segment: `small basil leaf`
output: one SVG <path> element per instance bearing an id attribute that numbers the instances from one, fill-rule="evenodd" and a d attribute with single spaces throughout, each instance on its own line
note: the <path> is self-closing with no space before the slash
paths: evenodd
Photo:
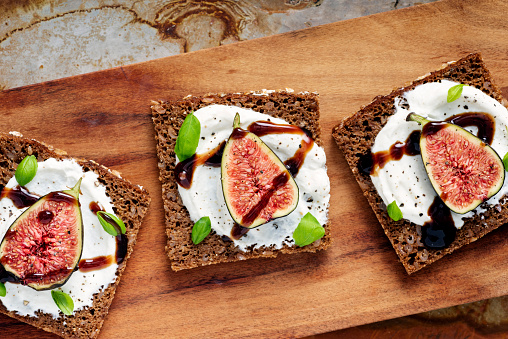
<path id="1" fill-rule="evenodd" d="M 24 158 L 20 163 L 17 168 L 15 172 L 15 177 L 19 185 L 23 186 L 29 183 L 35 176 L 37 172 L 38 167 L 37 158 L 33 155 L 29 155 Z"/>
<path id="2" fill-rule="evenodd" d="M 211 231 L 211 225 L 210 218 L 207 216 L 200 218 L 194 225 L 192 229 L 192 233 L 191 235 L 192 241 L 194 244 L 198 244 L 206 238 Z"/>
<path id="3" fill-rule="evenodd" d="M 463 84 L 458 84 L 454 86 L 453 86 L 448 90 L 447 101 L 448 103 L 452 102 L 456 100 L 461 96 L 463 89 L 464 86 L 468 86 Z"/>
<path id="4" fill-rule="evenodd" d="M 201 127 L 198 119 L 194 115 L 192 111 L 191 113 L 187 115 L 179 131 L 175 146 L 175 152 L 180 162 L 185 160 L 191 157 L 196 151 L 199 142 L 200 132 Z"/>
<path id="5" fill-rule="evenodd" d="M 53 299 L 55 303 L 62 312 L 66 315 L 72 315 L 74 308 L 74 304 L 72 298 L 67 294 L 61 291 L 55 290 L 51 290 L 51 294 Z"/>
<path id="6" fill-rule="evenodd" d="M 0 282 L 0 297 L 5 297 L 6 295 L 6 288 L 4 284 L 5 283 Z"/>
<path id="7" fill-rule="evenodd" d="M 301 220 L 293 234 L 293 238 L 297 246 L 302 247 L 310 244 L 324 236 L 325 232 L 324 228 L 320 225 L 317 219 L 309 212 L 301 219 Z"/>
<path id="8" fill-rule="evenodd" d="M 504 156 L 502 160 L 504 165 L 505 170 L 508 171 L 508 151 Z"/>
<path id="9" fill-rule="evenodd" d="M 119 233 L 124 234 L 126 233 L 126 229 L 125 225 L 122 220 L 117 217 L 113 214 L 103 211 L 98 211 L 97 216 L 104 230 L 110 235 L 117 236 Z"/>
<path id="10" fill-rule="evenodd" d="M 394 221 L 398 221 L 403 218 L 402 212 L 401 211 L 395 200 L 394 200 L 387 206 L 387 210 L 388 214 Z"/>

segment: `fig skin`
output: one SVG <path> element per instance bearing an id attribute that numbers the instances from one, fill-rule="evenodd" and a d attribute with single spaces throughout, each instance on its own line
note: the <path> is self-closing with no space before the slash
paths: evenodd
<path id="1" fill-rule="evenodd" d="M 423 126 L 420 138 L 420 146 L 423 164 L 435 191 L 448 208 L 457 214 L 464 214 L 474 209 L 483 202 L 495 195 L 503 186 L 505 175 L 504 165 L 498 154 L 487 144 L 466 130 L 456 125 L 447 122 L 431 121 L 411 112 L 407 117 L 406 121 L 414 121 Z"/>
<path id="2" fill-rule="evenodd" d="M 15 277 L 17 281 L 36 290 L 49 290 L 63 285 L 71 276 L 80 260 L 83 246 L 83 226 L 79 198 L 81 178 L 71 190 L 52 192 L 42 197 L 19 216 L 9 228 L 0 244 L 0 261 L 6 272 Z"/>
<path id="3" fill-rule="evenodd" d="M 277 218 L 284 217 L 293 211 L 297 206 L 299 198 L 299 189 L 294 179 L 284 164 L 272 150 L 255 134 L 240 128 L 240 117 L 237 112 L 234 119 L 233 130 L 225 146 L 221 162 L 221 178 L 224 197 L 229 213 L 235 222 L 241 226 L 248 228 L 255 228 Z"/>

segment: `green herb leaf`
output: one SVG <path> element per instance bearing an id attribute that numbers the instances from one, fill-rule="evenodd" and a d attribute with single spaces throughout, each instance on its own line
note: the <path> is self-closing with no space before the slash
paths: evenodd
<path id="1" fill-rule="evenodd" d="M 124 234 L 126 233 L 126 229 L 125 225 L 122 220 L 117 217 L 113 214 L 103 211 L 98 211 L 97 214 L 98 219 L 104 230 L 110 235 L 117 236 L 119 233 Z"/>
<path id="2" fill-rule="evenodd" d="M 5 297 L 6 295 L 6 288 L 4 284 L 5 283 L 0 282 L 0 297 Z"/>
<path id="3" fill-rule="evenodd" d="M 388 214 L 394 221 L 398 221 L 403 218 L 402 212 L 401 211 L 395 200 L 394 200 L 387 206 L 387 210 Z"/>
<path id="4" fill-rule="evenodd" d="M 508 171 L 508 151 L 504 156 L 502 160 L 504 165 L 505 170 Z"/>
<path id="5" fill-rule="evenodd" d="M 325 233 L 325 231 L 316 218 L 309 212 L 301 219 L 301 220 L 293 234 L 293 239 L 295 240 L 295 244 L 300 247 L 306 246 L 323 237 Z"/>
<path id="6" fill-rule="evenodd" d="M 463 84 L 459 84 L 454 86 L 453 86 L 448 90 L 447 101 L 448 103 L 452 102 L 456 100 L 461 96 L 463 89 L 464 86 L 468 86 Z"/>
<path id="7" fill-rule="evenodd" d="M 17 168 L 15 172 L 15 177 L 19 185 L 23 186 L 29 183 L 35 176 L 37 172 L 38 166 L 37 160 L 34 155 L 30 155 L 25 157 L 20 163 Z"/>
<path id="8" fill-rule="evenodd" d="M 61 291 L 55 290 L 51 290 L 51 294 L 54 301 L 60 310 L 66 315 L 72 315 L 74 308 L 74 304 L 72 298 L 67 294 Z"/>
<path id="9" fill-rule="evenodd" d="M 175 152 L 177 156 L 179 161 L 183 161 L 191 157 L 196 151 L 199 142 L 200 132 L 201 127 L 198 119 L 194 115 L 192 111 L 191 113 L 187 115 L 179 131 L 175 146 Z"/>
<path id="10" fill-rule="evenodd" d="M 194 225 L 192 229 L 192 233 L 191 235 L 192 241 L 194 244 L 198 244 L 206 238 L 211 231 L 211 225 L 210 218 L 207 216 L 200 218 Z"/>

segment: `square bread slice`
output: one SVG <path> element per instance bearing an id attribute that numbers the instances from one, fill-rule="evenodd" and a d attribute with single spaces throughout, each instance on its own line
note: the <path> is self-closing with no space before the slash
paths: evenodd
<path id="1" fill-rule="evenodd" d="M 115 213 L 125 224 L 128 241 L 125 259 L 119 264 L 116 272 L 117 278 L 114 282 L 104 287 L 102 291 L 94 295 L 93 305 L 76 311 L 70 316 L 62 315 L 55 319 L 52 315 L 37 311 L 37 316 L 20 316 L 17 312 L 7 310 L 0 296 L 0 312 L 24 322 L 66 338 L 96 338 L 107 315 L 122 274 L 135 244 L 137 235 L 142 221 L 149 207 L 150 198 L 146 190 L 121 178 L 119 173 L 111 170 L 90 160 L 75 159 L 81 166 L 84 172 L 92 171 L 99 175 L 99 180 L 106 188 L 106 193 L 111 199 Z M 34 155 L 39 162 L 50 158 L 61 159 L 71 159 L 66 153 L 34 140 L 23 138 L 18 134 L 0 134 L 0 185 L 2 189 L 13 176 L 18 165 L 25 156 Z"/>
<path id="2" fill-rule="evenodd" d="M 479 53 L 473 53 L 457 61 L 446 64 L 440 69 L 414 81 L 403 88 L 396 89 L 388 95 L 376 97 L 370 104 L 361 108 L 357 113 L 344 119 L 340 124 L 333 128 L 332 134 L 336 142 L 341 149 L 356 179 L 408 274 L 412 273 L 432 263 L 446 255 L 480 238 L 508 221 L 508 204 L 506 200 L 498 206 L 489 208 L 486 212 L 467 219 L 462 227 L 457 231 L 455 240 L 447 247 L 443 249 L 429 249 L 422 244 L 420 226 L 403 219 L 397 222 L 392 220 L 388 215 L 386 207 L 373 184 L 370 175 L 361 172 L 358 168 L 360 158 L 370 152 L 377 135 L 394 112 L 394 100 L 405 92 L 410 90 L 421 84 L 438 81 L 445 79 L 476 87 L 499 102 L 505 103 L 500 90 L 493 84 L 491 76 L 485 65 Z"/>
<path id="3" fill-rule="evenodd" d="M 289 123 L 307 129 L 311 134 L 317 145 L 321 145 L 319 119 L 318 95 L 311 93 L 303 93 L 295 94 L 289 91 L 281 91 L 275 92 L 266 91 L 257 93 L 211 94 L 198 97 L 190 96 L 174 102 L 153 102 L 152 109 L 152 116 L 156 134 L 158 157 L 166 224 L 166 231 L 168 239 L 166 250 L 171 263 L 171 268 L 175 271 L 224 262 L 231 262 L 253 258 L 264 258 L 275 257 L 280 253 L 314 252 L 327 248 L 330 243 L 330 224 L 324 225 L 325 231 L 324 237 L 310 245 L 302 247 L 284 245 L 280 250 L 262 247 L 248 251 L 240 251 L 228 237 L 222 237 L 216 234 L 213 230 L 205 240 L 197 245 L 192 244 L 191 235 L 193 224 L 186 208 L 183 204 L 179 195 L 174 173 L 175 167 L 175 155 L 174 148 L 179 129 L 187 114 L 209 105 L 216 104 L 242 107 L 283 119 Z"/>

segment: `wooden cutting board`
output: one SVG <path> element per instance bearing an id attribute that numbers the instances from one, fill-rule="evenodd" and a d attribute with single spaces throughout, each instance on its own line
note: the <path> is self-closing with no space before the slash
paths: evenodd
<path id="1" fill-rule="evenodd" d="M 492 297 L 508 294 L 508 252 L 505 247 L 508 229 L 502 228 L 433 265 L 411 276 L 407 276 L 330 134 L 333 126 L 379 94 L 388 94 L 392 89 L 473 51 L 481 52 L 498 85 L 508 94 L 508 20 L 508 3 L 501 0 L 446 0 L 439 2 L 250 41 L 0 92 L 0 131 L 21 131 L 25 136 L 44 141 L 75 156 L 93 159 L 123 173 L 124 177 L 147 188 L 152 195 L 152 203 L 101 334 L 101 338 L 138 337 L 299 337 Z M 331 182 L 330 216 L 334 241 L 332 248 L 322 253 L 285 256 L 270 260 L 257 260 L 212 266 L 174 273 L 170 269 L 164 249 L 166 241 L 154 138 L 149 107 L 151 99 L 175 99 L 191 94 L 282 88 L 320 92 L 321 101 L 321 126 Z M 50 338 L 54 336 L 0 315 L 0 336 L 19 335 L 26 337 Z"/>

